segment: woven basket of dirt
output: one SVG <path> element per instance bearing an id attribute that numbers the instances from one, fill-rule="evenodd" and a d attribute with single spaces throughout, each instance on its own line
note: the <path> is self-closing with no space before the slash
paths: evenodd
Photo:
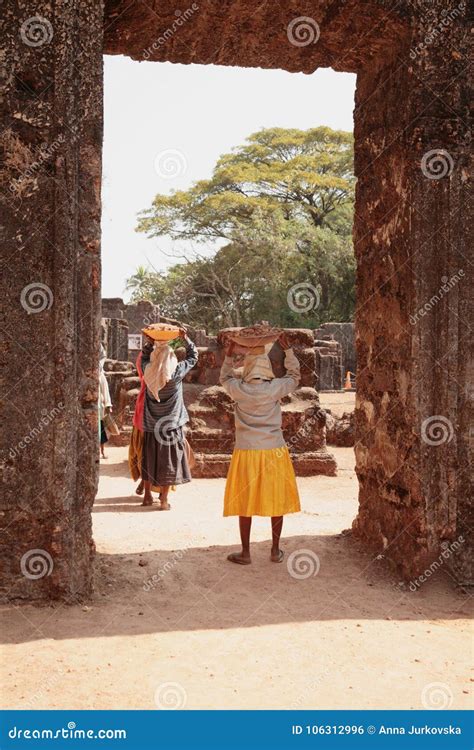
<path id="1" fill-rule="evenodd" d="M 143 333 L 156 341 L 169 341 L 178 338 L 180 333 L 179 329 L 175 326 L 164 323 L 155 323 L 141 330 Z"/>
<path id="2" fill-rule="evenodd" d="M 269 325 L 259 324 L 240 329 L 239 331 L 230 333 L 229 338 L 235 343 L 248 349 L 264 346 L 271 343 L 275 343 L 282 333 L 282 329 L 276 328 Z"/>

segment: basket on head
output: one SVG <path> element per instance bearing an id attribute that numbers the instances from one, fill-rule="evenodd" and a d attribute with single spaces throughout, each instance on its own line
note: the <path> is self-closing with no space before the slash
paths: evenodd
<path id="1" fill-rule="evenodd" d="M 142 329 L 142 333 L 143 333 L 156 341 L 170 341 L 179 337 L 180 333 L 179 329 L 169 324 L 163 323 L 154 323 Z"/>
<path id="2" fill-rule="evenodd" d="M 282 333 L 282 329 L 273 327 L 268 324 L 256 324 L 256 325 L 243 328 L 237 332 L 229 334 L 230 340 L 237 344 L 246 348 L 252 349 L 257 347 L 261 347 L 271 343 L 275 343 Z"/>

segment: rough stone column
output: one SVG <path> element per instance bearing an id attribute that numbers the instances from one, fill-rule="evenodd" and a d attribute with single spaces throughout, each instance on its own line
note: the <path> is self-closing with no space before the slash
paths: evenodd
<path id="1" fill-rule="evenodd" d="M 80 4 L 57 0 L 54 5 L 28 2 L 12 3 L 3 11 L 4 36 L 7 40 L 7 96 L 2 144 L 5 152 L 5 169 L 2 176 L 2 212 L 5 217 L 4 276 L 6 282 L 3 294 L 5 336 L 2 389 L 7 442 L 1 447 L 5 482 L 2 505 L 2 591 L 11 598 L 79 598 L 90 593 L 93 550 L 90 512 L 97 486 L 97 363 L 100 313 L 100 199 L 102 127 L 102 4 L 96 0 L 81 0 Z"/>
<path id="2" fill-rule="evenodd" d="M 468 465 L 468 387 L 467 383 L 469 320 L 467 312 L 469 263 L 466 246 L 467 198 L 466 194 L 468 103 L 467 90 L 467 26 L 464 7 L 447 23 L 444 2 L 433 2 L 429 10 L 421 3 L 411 40 L 396 57 L 365 68 L 359 73 L 355 109 L 356 173 L 358 180 L 355 243 L 358 264 L 356 453 L 360 490 L 360 509 L 354 528 L 372 549 L 382 552 L 407 576 L 415 577 L 461 534 L 465 540 L 449 558 L 459 580 L 469 580 L 467 531 Z"/>

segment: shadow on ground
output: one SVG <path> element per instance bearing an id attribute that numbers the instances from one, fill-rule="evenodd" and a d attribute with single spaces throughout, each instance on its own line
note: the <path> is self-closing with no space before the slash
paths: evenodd
<path id="1" fill-rule="evenodd" d="M 15 604 L 5 608 L 8 624 L 2 630 L 5 642 L 16 643 L 42 638 L 63 639 L 211 629 L 246 628 L 283 623 L 325 620 L 439 620 L 457 619 L 467 614 L 468 598 L 462 591 L 453 588 L 451 579 L 441 570 L 415 593 L 392 577 L 384 560 L 367 555 L 350 534 L 329 536 L 295 536 L 284 539 L 285 559 L 281 565 L 269 561 L 269 542 L 257 542 L 252 545 L 253 564 L 244 568 L 227 562 L 226 557 L 236 546 L 192 547 L 180 550 L 154 550 L 142 553 L 117 555 L 98 554 L 96 561 L 96 587 L 93 600 L 86 605 L 52 604 L 49 608 Z"/>

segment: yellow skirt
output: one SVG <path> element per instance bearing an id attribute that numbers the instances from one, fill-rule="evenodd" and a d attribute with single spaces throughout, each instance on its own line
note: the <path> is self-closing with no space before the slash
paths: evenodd
<path id="1" fill-rule="evenodd" d="M 128 455 L 128 459 L 129 469 L 132 479 L 136 481 L 141 478 L 141 471 L 143 447 L 144 438 L 143 433 L 137 428 L 133 426 Z M 162 491 L 161 486 L 152 486 L 151 490 L 158 493 Z M 170 489 L 175 492 L 176 486 L 172 485 Z"/>
<path id="2" fill-rule="evenodd" d="M 295 475 L 288 448 L 285 446 L 280 448 L 263 450 L 253 450 L 235 449 L 232 456 L 226 483 L 224 502 L 224 516 L 279 516 L 300 511 L 300 504 Z"/>

